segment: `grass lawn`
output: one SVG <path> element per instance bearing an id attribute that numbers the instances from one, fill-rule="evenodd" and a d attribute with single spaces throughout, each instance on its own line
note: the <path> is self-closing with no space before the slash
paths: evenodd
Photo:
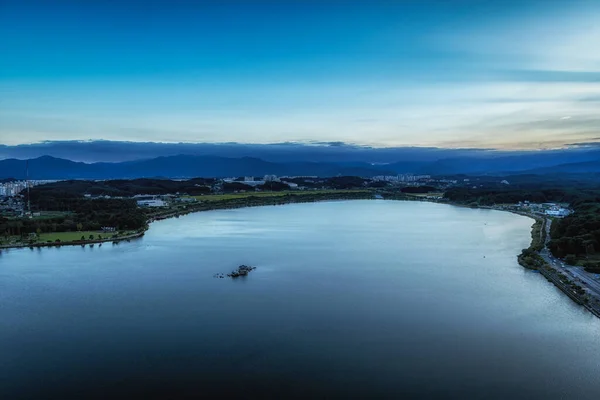
<path id="1" fill-rule="evenodd" d="M 108 238 L 112 236 L 112 233 L 102 233 L 98 231 L 82 231 L 80 232 L 64 232 L 42 233 L 40 235 L 40 242 L 45 242 L 50 241 L 54 242 L 56 239 L 60 239 L 61 242 L 67 242 L 80 240 L 83 235 L 87 241 L 90 235 L 94 235 L 94 239 L 98 239 L 98 235 L 100 235 L 104 238 Z"/>
<path id="2" fill-rule="evenodd" d="M 65 232 L 41 233 L 36 243 L 41 244 L 49 241 L 54 242 L 58 239 L 60 239 L 61 243 L 66 243 L 74 241 L 79 241 L 83 235 L 87 241 L 90 235 L 94 235 L 94 240 L 98 240 L 98 234 L 104 239 L 112 239 L 113 233 L 103 233 L 99 231 L 81 231 L 79 232 Z M 24 244 L 28 243 L 28 239 L 21 240 L 20 236 L 10 236 L 7 240 L 3 235 L 0 239 L 0 244 L 4 245 L 13 244 Z M 135 233 L 135 231 L 121 231 L 120 237 L 126 236 Z"/>
<path id="3" fill-rule="evenodd" d="M 365 192 L 365 190 L 358 189 L 356 190 L 313 190 L 299 191 L 301 190 L 293 191 L 267 192 L 251 192 L 227 194 L 208 195 L 192 196 L 199 201 L 215 201 L 224 200 L 245 198 L 253 196 L 254 197 L 280 197 L 287 194 L 300 195 L 309 195 L 333 193 L 350 193 Z"/>

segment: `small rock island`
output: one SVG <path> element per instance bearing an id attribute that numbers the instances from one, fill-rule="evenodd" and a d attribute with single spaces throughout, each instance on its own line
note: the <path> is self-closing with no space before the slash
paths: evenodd
<path id="1" fill-rule="evenodd" d="M 250 272 L 257 268 L 255 267 L 244 265 L 240 265 L 238 268 L 227 275 L 229 277 L 235 278 L 241 276 L 247 276 L 249 272 Z"/>
<path id="2" fill-rule="evenodd" d="M 236 278 L 242 276 L 247 276 L 249 272 L 250 272 L 256 269 L 256 267 L 249 266 L 245 265 L 240 265 L 237 269 L 227 274 L 227 277 Z M 224 278 L 225 276 L 224 274 L 220 273 L 214 275 L 215 278 Z"/>

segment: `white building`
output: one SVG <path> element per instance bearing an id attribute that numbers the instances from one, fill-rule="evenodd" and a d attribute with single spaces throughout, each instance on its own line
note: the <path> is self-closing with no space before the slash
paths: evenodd
<path id="1" fill-rule="evenodd" d="M 545 210 L 545 214 L 551 216 L 562 217 L 566 216 L 570 214 L 570 211 L 566 209 L 562 208 L 557 208 L 559 209 L 549 209 Z"/>
<path id="2" fill-rule="evenodd" d="M 162 207 L 166 206 L 166 205 L 165 201 L 158 199 L 152 199 L 148 200 L 139 200 L 137 201 L 137 205 L 143 207 Z"/>
<path id="3" fill-rule="evenodd" d="M 280 181 L 280 179 L 276 176 L 278 175 L 265 175 L 263 179 L 266 182 L 276 181 Z"/>

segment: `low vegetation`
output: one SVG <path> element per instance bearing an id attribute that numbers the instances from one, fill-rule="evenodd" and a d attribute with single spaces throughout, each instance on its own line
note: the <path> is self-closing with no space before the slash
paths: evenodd
<path id="1" fill-rule="evenodd" d="M 540 218 L 536 219 L 532 227 L 531 234 L 532 241 L 529 247 L 522 250 L 521 254 L 519 254 L 518 259 L 519 264 L 528 269 L 537 269 L 543 266 L 545 262 L 538 252 L 543 249 L 545 241 L 545 231 L 544 227 L 545 223 L 544 219 Z"/>

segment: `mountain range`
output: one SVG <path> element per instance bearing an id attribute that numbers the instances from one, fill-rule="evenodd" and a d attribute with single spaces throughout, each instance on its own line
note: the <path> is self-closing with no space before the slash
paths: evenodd
<path id="1" fill-rule="evenodd" d="M 101 162 L 97 163 L 86 163 L 45 156 L 29 160 L 29 179 L 110 179 L 151 177 L 156 178 L 226 177 L 251 176 L 261 176 L 269 174 L 283 175 L 327 176 L 346 175 L 372 176 L 384 173 L 393 175 L 394 171 L 383 168 L 374 167 L 366 163 L 347 163 L 343 164 L 316 162 L 304 162 L 274 163 L 251 157 L 233 158 L 206 156 L 177 155 L 150 159 L 112 163 Z M 9 159 L 0 161 L 0 178 L 14 178 L 23 179 L 26 175 L 26 160 Z"/>
<path id="2" fill-rule="evenodd" d="M 219 177 L 262 176 L 268 174 L 283 176 L 326 176 L 349 175 L 370 177 L 378 175 L 393 175 L 401 173 L 408 173 L 438 175 L 502 175 L 525 174 L 583 174 L 600 172 L 600 151 L 586 153 L 585 161 L 577 162 L 565 162 L 573 159 L 554 154 L 535 152 L 525 154 L 495 157 L 462 156 L 431 161 L 400 161 L 392 163 L 342 162 L 270 162 L 259 158 L 247 157 L 236 158 L 200 155 L 174 155 L 134 161 L 85 163 L 47 156 L 29 159 L 29 179 L 98 179 L 141 178 L 146 177 L 163 178 Z M 26 178 L 26 168 L 27 160 L 6 159 L 0 161 L 0 179 L 13 178 L 22 179 Z"/>

